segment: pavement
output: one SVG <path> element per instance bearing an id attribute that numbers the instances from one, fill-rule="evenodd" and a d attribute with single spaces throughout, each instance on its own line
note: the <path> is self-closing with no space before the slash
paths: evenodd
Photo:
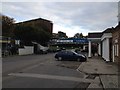
<path id="1" fill-rule="evenodd" d="M 86 73 L 84 74 L 91 76 L 89 75 L 94 76 L 96 76 L 94 80 L 98 82 L 99 83 L 91 83 L 88 88 L 88 89 L 91 88 L 103 88 L 104 90 L 109 88 L 109 89 L 111 88 L 118 89 L 118 65 L 112 62 L 105 62 L 101 57 L 95 56 L 96 57 L 88 58 L 87 62 L 83 62 L 78 68 L 77 70 L 80 72 Z"/>

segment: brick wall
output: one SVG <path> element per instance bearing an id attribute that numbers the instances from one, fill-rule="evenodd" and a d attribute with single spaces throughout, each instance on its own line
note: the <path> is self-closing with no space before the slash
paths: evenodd
<path id="1" fill-rule="evenodd" d="M 118 52 L 118 56 L 115 56 L 115 62 L 118 63 L 119 62 L 120 64 L 120 26 L 117 26 L 113 32 L 112 35 L 112 43 L 113 45 L 118 44 L 118 50 L 119 48 Z M 115 42 L 115 40 L 118 40 L 118 42 Z"/>
<path id="2" fill-rule="evenodd" d="M 118 46 L 119 49 L 119 65 L 120 63 L 120 27 L 119 29 L 119 33 L 118 31 L 119 37 L 118 43 L 119 47 Z"/>

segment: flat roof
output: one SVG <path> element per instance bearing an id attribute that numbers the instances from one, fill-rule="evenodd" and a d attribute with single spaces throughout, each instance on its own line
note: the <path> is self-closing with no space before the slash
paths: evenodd
<path id="1" fill-rule="evenodd" d="M 50 23 L 52 23 L 52 21 L 46 19 L 40 18 L 36 18 L 38 19 L 33 19 L 21 22 L 15 23 L 17 24 L 29 22 L 41 20 L 46 21 Z"/>
<path id="2" fill-rule="evenodd" d="M 97 32 L 93 33 L 88 33 L 88 38 L 101 38 L 102 36 L 102 32 Z"/>
<path id="3" fill-rule="evenodd" d="M 112 33 L 113 29 L 114 30 L 113 26 L 112 28 L 108 28 L 104 31 L 101 33 Z"/>

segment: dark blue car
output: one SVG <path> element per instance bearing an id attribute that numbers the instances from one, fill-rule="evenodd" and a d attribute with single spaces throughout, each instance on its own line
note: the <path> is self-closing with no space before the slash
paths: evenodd
<path id="1" fill-rule="evenodd" d="M 55 54 L 55 58 L 58 60 L 73 60 L 82 61 L 86 61 L 87 59 L 85 55 L 79 54 L 73 51 L 69 51 L 65 50 L 63 51 L 59 51 L 59 52 Z"/>

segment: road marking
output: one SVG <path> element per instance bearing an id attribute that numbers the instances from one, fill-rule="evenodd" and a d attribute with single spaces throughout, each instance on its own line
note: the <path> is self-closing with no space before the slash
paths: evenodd
<path id="1" fill-rule="evenodd" d="M 11 74 L 7 74 L 11 76 L 26 77 L 39 78 L 49 79 L 53 79 L 62 80 L 70 81 L 83 82 L 94 83 L 94 80 L 87 79 L 74 77 L 66 76 L 62 76 L 52 75 L 40 74 L 26 73 L 9 73 Z"/>

